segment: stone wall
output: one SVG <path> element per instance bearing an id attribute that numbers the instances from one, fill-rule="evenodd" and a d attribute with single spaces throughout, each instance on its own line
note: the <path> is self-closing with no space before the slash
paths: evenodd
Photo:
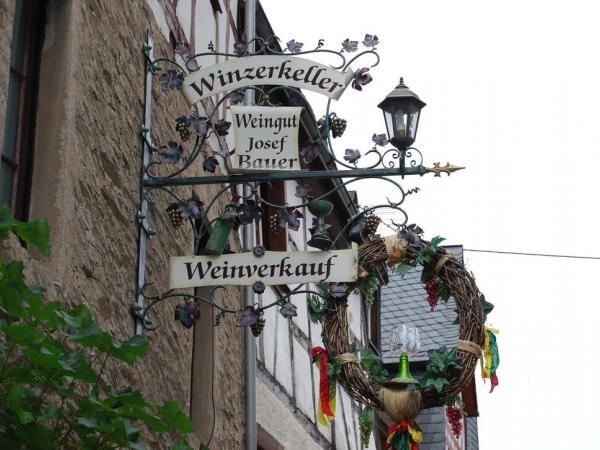
<path id="1" fill-rule="evenodd" d="M 141 122 L 144 79 L 144 58 L 141 52 L 147 29 L 154 33 L 156 55 L 172 55 L 145 1 L 86 0 L 82 1 L 51 1 L 42 62 L 31 217 L 49 219 L 53 249 L 49 258 L 26 252 L 13 240 L 8 251 L 28 259 L 30 279 L 49 288 L 56 282 L 63 290 L 67 301 L 87 303 L 101 325 L 121 337 L 129 337 L 134 329 L 129 307 L 135 295 L 137 254 L 137 233 L 136 218 L 139 198 L 140 146 L 139 130 Z M 192 332 L 173 321 L 174 302 L 159 306 L 153 320 L 161 329 L 147 335 L 151 342 L 150 355 L 132 369 L 110 365 L 105 374 L 116 387 L 139 387 L 149 399 L 158 402 L 176 398 L 189 410 L 193 346 Z M 216 425 L 211 449 L 242 449 L 244 440 L 243 353 L 243 329 L 237 329 L 229 316 L 215 331 L 215 371 Z M 158 291 L 166 291 L 168 256 L 192 253 L 193 234 L 187 223 L 176 231 L 169 226 L 164 210 L 171 199 L 159 193 L 149 220 L 158 233 L 149 243 L 147 278 Z M 152 134 L 158 143 L 176 138 L 173 119 L 190 111 L 179 92 L 161 94 L 155 78 L 153 126 Z M 0 63 L 0 85 L 6 85 L 8 46 L 5 30 L 10 28 L 13 1 L 0 1 Z M 222 301 L 236 307 L 243 301 L 239 291 L 234 289 Z M 204 200 L 210 200 L 207 187 L 195 190 Z M 165 443 L 152 438 L 152 448 L 166 448 Z M 2 116 L 5 108 L 5 97 L 0 97 Z M 178 192 L 188 198 L 191 190 Z M 207 436 L 206 430 L 199 430 L 200 436 Z"/>

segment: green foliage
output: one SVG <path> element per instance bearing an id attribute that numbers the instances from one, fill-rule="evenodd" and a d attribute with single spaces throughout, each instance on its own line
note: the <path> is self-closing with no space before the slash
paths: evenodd
<path id="1" fill-rule="evenodd" d="M 322 322 L 326 309 L 325 303 L 316 295 L 310 294 L 307 299 L 309 315 L 310 315 L 310 320 L 314 323 L 318 323 Z"/>
<path id="2" fill-rule="evenodd" d="M 341 365 L 335 360 L 329 360 L 328 363 L 327 368 L 329 380 L 329 394 L 332 399 L 336 394 L 336 388 L 337 382 L 341 375 Z"/>
<path id="3" fill-rule="evenodd" d="M 487 317 L 490 312 L 494 309 L 494 305 L 490 302 L 486 301 L 485 296 L 481 293 L 479 299 L 482 306 L 484 317 L 484 323 L 487 319 Z"/>
<path id="4" fill-rule="evenodd" d="M 327 295 L 329 292 L 329 284 L 326 282 L 320 282 L 316 284 L 317 288 L 318 288 L 322 295 Z"/>
<path id="5" fill-rule="evenodd" d="M 381 383 L 387 380 L 388 376 L 388 372 L 384 367 L 381 358 L 374 353 L 371 349 L 367 347 L 362 350 L 360 360 L 360 364 L 363 369 L 367 374 L 369 379 L 370 380 L 377 383 Z"/>
<path id="6" fill-rule="evenodd" d="M 420 247 L 416 257 L 413 259 L 405 259 L 402 264 L 399 264 L 396 268 L 396 272 L 403 276 L 419 265 L 426 265 L 432 261 L 438 250 L 439 244 L 446 239 L 436 235 L 427 245 Z M 432 272 L 424 270 L 422 274 L 421 282 L 426 283 L 434 275 Z"/>
<path id="7" fill-rule="evenodd" d="M 153 432 L 187 434 L 193 431 L 192 424 L 177 402 L 169 401 L 162 404 L 154 404 L 145 400 L 139 391 L 128 388 L 119 390 L 104 381 L 104 370 L 110 359 L 112 366 L 120 361 L 130 366 L 148 353 L 148 343 L 141 335 L 125 340 L 118 339 L 99 327 L 86 306 L 68 307 L 60 301 L 45 301 L 42 290 L 29 287 L 23 277 L 23 264 L 18 261 L 6 262 L 0 258 L 0 448 L 41 450 L 60 449 L 129 449 L 140 450 L 146 448 L 139 426 L 144 425 Z M 0 206 L 0 239 L 5 239 L 13 232 L 26 242 L 37 247 L 45 254 L 50 253 L 47 222 L 40 221 L 25 223 L 13 220 L 5 206 Z M 190 450 L 184 439 L 179 439 L 171 448 L 181 450 Z"/>
<path id="8" fill-rule="evenodd" d="M 448 288 L 444 282 L 440 279 L 438 283 L 438 291 L 439 299 L 445 303 L 449 300 L 450 296 L 450 292 Z"/>
<path id="9" fill-rule="evenodd" d="M 368 277 L 361 278 L 356 287 L 361 293 L 366 304 L 370 306 L 373 302 L 375 298 L 375 294 L 379 286 L 379 281 L 374 273 L 369 273 Z"/>
<path id="10" fill-rule="evenodd" d="M 448 350 L 444 347 L 438 349 L 429 351 L 429 360 L 427 366 L 425 375 L 419 380 L 419 384 L 423 387 L 432 386 L 440 393 L 448 381 L 447 377 L 451 375 L 452 371 L 459 369 L 461 367 L 456 358 L 456 347 Z"/>
<path id="11" fill-rule="evenodd" d="M 0 204 L 0 239 L 7 239 L 12 232 L 19 236 L 23 241 L 36 247 L 45 255 L 50 254 L 50 249 L 48 225 L 46 221 L 42 220 L 38 220 L 30 222 L 21 222 L 14 219 L 11 216 L 10 210 L 6 204 Z"/>
<path id="12" fill-rule="evenodd" d="M 413 265 L 411 261 L 407 263 L 399 264 L 396 267 L 396 273 L 397 273 L 403 277 L 407 274 L 415 267 L 416 267 L 416 264 Z"/>
<path id="13" fill-rule="evenodd" d="M 452 405 L 456 405 L 461 409 L 459 410 L 464 411 L 464 402 L 459 394 L 450 394 L 452 395 L 445 396 L 444 399 L 444 405 L 447 406 Z"/>
<path id="14" fill-rule="evenodd" d="M 373 410 L 369 408 L 365 408 L 361 413 L 358 420 L 359 422 L 359 426 L 361 443 L 363 447 L 367 447 L 369 444 L 370 436 L 372 432 L 374 423 L 374 417 Z"/>
<path id="15" fill-rule="evenodd" d="M 428 263 L 432 261 L 432 259 L 435 255 L 438 249 L 439 244 L 446 239 L 439 236 L 435 236 L 428 245 L 421 247 L 419 251 L 415 260 L 415 265 L 423 265 Z"/>

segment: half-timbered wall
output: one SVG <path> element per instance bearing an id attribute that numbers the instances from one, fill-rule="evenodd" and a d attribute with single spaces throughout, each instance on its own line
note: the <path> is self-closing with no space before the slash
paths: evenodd
<path id="1" fill-rule="evenodd" d="M 287 449 L 335 448 L 340 449 L 361 449 L 358 426 L 358 416 L 361 410 L 359 405 L 351 399 L 344 389 L 338 386 L 337 393 L 336 418 L 327 428 L 316 421 L 319 379 L 318 368 L 311 363 L 310 349 L 316 346 L 323 346 L 321 335 L 322 329 L 320 324 L 311 322 L 308 312 L 306 295 L 295 295 L 290 298 L 298 310 L 298 316 L 286 320 L 273 308 L 265 311 L 266 326 L 257 342 L 258 375 L 257 384 L 257 417 L 260 425 Z M 350 339 L 357 342 L 359 348 L 366 344 L 366 330 L 361 297 L 355 293 L 349 297 Z M 305 217 L 302 221 L 305 226 L 296 231 L 287 230 L 288 251 L 320 251 L 305 245 L 311 234 L 307 229 L 312 222 L 312 216 L 306 208 L 302 212 Z M 294 196 L 295 182 L 285 182 L 287 204 L 298 204 L 298 198 Z M 259 303 L 266 304 L 276 300 L 276 294 L 272 288 L 257 298 Z M 289 285 L 290 290 L 297 285 Z M 286 420 L 277 420 L 278 416 Z"/>

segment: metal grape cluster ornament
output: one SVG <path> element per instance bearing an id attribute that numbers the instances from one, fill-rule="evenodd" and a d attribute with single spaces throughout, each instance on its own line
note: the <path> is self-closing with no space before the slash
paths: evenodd
<path id="1" fill-rule="evenodd" d="M 178 57 L 154 59 L 151 35 L 143 48 L 146 59 L 145 113 L 141 133 L 143 145 L 143 170 L 140 182 L 138 290 L 132 309 L 136 317 L 136 333 L 156 329 L 148 315 L 159 302 L 180 299 L 173 317 L 189 328 L 199 316 L 198 304 L 205 303 L 216 309 L 215 326 L 228 314 L 236 316 L 236 325 L 250 327 L 257 337 L 265 326 L 264 309 L 276 307 L 285 319 L 298 314 L 289 297 L 308 294 L 310 317 L 322 323 L 324 348 L 316 352 L 324 385 L 342 384 L 354 398 L 400 424 L 390 436 L 390 445 L 419 435 L 412 421 L 421 408 L 440 405 L 464 388 L 484 347 L 491 356 L 489 329 L 484 328 L 484 302 L 472 277 L 458 261 L 436 246 L 438 242 L 422 240 L 420 228 L 410 225 L 402 204 L 407 196 L 418 192 L 418 188 L 404 190 L 397 177 L 454 172 L 462 168 L 449 164 L 424 167 L 421 151 L 412 147 L 423 102 L 401 81 L 382 103 L 388 133 L 369 133 L 371 146 L 335 150 L 331 141 L 344 133 L 348 122 L 331 110 L 332 100 L 338 100 L 348 88 L 361 91 L 373 80 L 372 69 L 379 63 L 377 35 L 367 34 L 361 42 L 345 38 L 339 50 L 326 49 L 322 40 L 312 50 L 292 38 L 282 50 L 276 37 L 253 39 L 254 52 L 246 42 L 236 42 L 232 53 L 216 52 L 211 43 L 207 52 L 191 54 L 187 45 L 177 45 Z M 460 334 L 452 365 L 443 366 L 435 382 L 412 386 L 388 380 L 372 354 L 368 364 L 362 362 L 369 352 L 355 350 L 348 342 L 347 300 L 351 291 L 362 292 L 366 302 L 372 301 L 375 291 L 387 282 L 387 268 L 422 265 L 432 275 L 427 288 L 432 300 L 441 285 L 445 289 L 442 301 L 452 296 L 458 307 Z M 152 195 L 160 193 L 169 197 L 164 214 L 175 229 L 189 225 L 195 241 L 194 255 L 171 257 L 169 291 L 151 295 L 145 269 L 148 239 L 156 233 L 148 222 Z M 230 237 L 240 226 L 265 221 L 273 232 L 306 227 L 311 235 L 306 244 L 320 252 L 267 252 L 259 241 L 252 252 L 232 253 Z M 334 206 L 329 199 L 352 183 L 367 179 L 383 183 L 386 200 L 354 211 L 346 223 L 334 228 L 327 222 Z M 157 145 L 151 134 L 152 82 L 157 76 L 162 92 L 181 91 L 193 112 L 174 117 L 174 134 Z M 295 283 L 299 286 L 270 304 L 231 308 L 219 301 L 219 293 L 229 285 L 251 285 L 256 294 L 262 294 L 268 285 Z M 295 180 L 295 202 L 276 204 L 266 199 L 254 183 Z M 397 234 L 383 239 L 377 234 L 379 209 L 394 210 L 400 217 Z M 328 97 L 325 113 L 317 118 L 302 92 L 303 88 Z M 219 184 L 218 194 L 208 198 L 198 189 L 186 198 L 177 193 L 181 187 Z M 328 192 L 315 194 L 312 181 L 339 179 Z M 213 55 L 228 56 L 225 62 L 201 67 L 197 62 Z M 328 393 L 321 391 L 325 423 L 332 418 Z M 248 90 L 256 94 L 259 106 L 239 106 Z M 197 295 L 185 289 L 209 285 L 209 295 Z M 335 59 L 328 65 L 310 60 L 311 55 Z M 485 365 L 487 376 L 494 378 L 497 361 Z M 312 224 L 303 224 L 305 208 L 314 216 Z M 319 290 L 312 290 L 306 283 L 318 283 Z M 327 170 L 316 162 L 331 161 Z M 302 124 L 309 125 L 306 132 L 299 133 Z M 369 57 L 370 65 L 356 64 Z M 372 421 L 365 416 L 363 430 Z M 250 194 L 240 194 L 248 185 Z"/>

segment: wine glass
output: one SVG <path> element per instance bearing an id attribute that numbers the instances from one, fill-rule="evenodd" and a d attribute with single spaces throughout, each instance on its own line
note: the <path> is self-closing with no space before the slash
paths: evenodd
<path id="1" fill-rule="evenodd" d="M 399 365 L 398 372 L 394 381 L 401 383 L 416 383 L 410 372 L 409 368 L 408 355 L 412 356 L 416 354 L 420 347 L 420 341 L 418 328 L 408 326 L 404 324 L 393 327 L 389 342 L 391 355 L 399 356 Z"/>

